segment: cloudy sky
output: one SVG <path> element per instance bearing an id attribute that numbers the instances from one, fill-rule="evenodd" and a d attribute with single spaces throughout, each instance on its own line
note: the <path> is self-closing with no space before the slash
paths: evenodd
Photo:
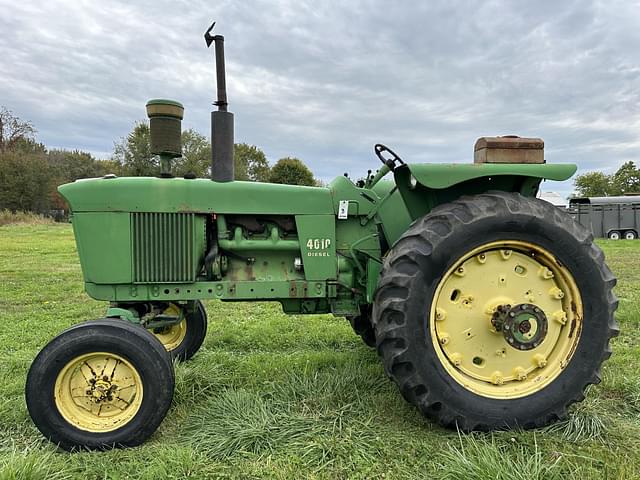
<path id="1" fill-rule="evenodd" d="M 282 156 L 298 156 L 324 181 L 346 171 L 357 177 L 378 166 L 371 147 L 377 142 L 386 143 L 409 162 L 471 162 L 475 138 L 485 135 L 515 134 L 544 137 L 548 162 L 576 162 L 581 171 L 599 169 L 610 173 L 627 160 L 640 161 L 640 0 L 490 1 L 432 0 L 423 2 L 356 0 L 342 2 L 290 0 L 264 1 L 158 1 L 0 0 L 0 103 L 36 125 L 39 140 L 51 147 L 78 148 L 108 158 L 115 140 L 127 134 L 136 120 L 143 119 L 145 101 L 158 96 L 182 101 L 187 109 L 184 124 L 208 135 L 210 106 L 214 96 L 213 52 L 206 50 L 202 34 L 212 20 L 217 20 L 216 32 L 225 35 L 230 109 L 236 114 L 236 141 L 254 144 L 263 149 L 272 163 Z M 544 189 L 570 193 L 573 183 L 546 184 Z"/>

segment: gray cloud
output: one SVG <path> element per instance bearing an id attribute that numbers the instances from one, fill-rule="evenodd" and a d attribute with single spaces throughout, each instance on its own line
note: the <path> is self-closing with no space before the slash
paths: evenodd
<path id="1" fill-rule="evenodd" d="M 388 2 L 365 0 L 346 2 L 271 1 L 223 2 L 92 2 L 62 1 L 17 3 L 0 0 L 0 102 L 37 125 L 40 140 L 48 145 L 89 150 L 107 156 L 115 139 L 128 133 L 134 121 L 144 117 L 144 102 L 153 96 L 180 99 L 186 106 L 185 126 L 208 132 L 208 114 L 214 93 L 212 52 L 205 51 L 202 33 L 212 18 L 218 20 L 217 31 L 226 37 L 230 102 L 236 117 L 237 140 L 259 145 L 273 162 L 285 154 L 299 156 L 324 180 L 347 171 L 357 176 L 378 165 L 371 151 L 373 142 L 387 143 L 409 161 L 426 162 L 471 161 L 473 141 L 479 136 L 511 133 L 544 137 L 549 162 L 577 162 L 580 169 L 612 171 L 624 161 L 640 159 L 640 1 L 472 1 Z M 544 186 L 568 194 L 571 182 Z"/>

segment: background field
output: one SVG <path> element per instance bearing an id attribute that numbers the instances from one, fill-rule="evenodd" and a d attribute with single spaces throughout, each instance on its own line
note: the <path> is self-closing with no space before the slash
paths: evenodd
<path id="1" fill-rule="evenodd" d="M 618 279 L 620 336 L 613 341 L 614 355 L 604 368 L 602 385 L 590 389 L 587 400 L 573 410 L 570 420 L 539 431 L 467 435 L 441 429 L 424 420 L 402 399 L 394 385 L 387 380 L 375 353 L 361 343 L 344 319 L 327 316 L 284 316 L 278 304 L 240 304 L 206 303 L 211 325 L 204 346 L 191 362 L 177 367 L 177 385 L 173 408 L 156 434 L 142 447 L 101 453 L 60 453 L 40 436 L 28 417 L 23 397 L 24 377 L 35 354 L 46 342 L 69 325 L 103 315 L 106 305 L 89 299 L 84 293 L 70 225 L 8 225 L 0 228 L 0 479 L 25 478 L 116 478 L 340 478 L 563 479 L 640 478 L 640 311 L 640 241 L 600 242 Z"/>

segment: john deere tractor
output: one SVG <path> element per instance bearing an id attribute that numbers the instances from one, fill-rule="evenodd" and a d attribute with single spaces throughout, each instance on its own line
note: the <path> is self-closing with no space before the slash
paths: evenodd
<path id="1" fill-rule="evenodd" d="M 189 360 L 201 346 L 208 326 L 202 300 L 279 302 L 286 314 L 332 314 L 346 317 L 366 343 L 378 350 L 387 375 L 396 383 L 403 397 L 436 423 L 465 431 L 539 427 L 567 416 L 567 406 L 583 399 L 587 385 L 598 383 L 601 364 L 610 356 L 609 340 L 617 334 L 615 280 L 591 234 L 562 210 L 535 198 L 542 180 L 566 180 L 577 170 L 575 165 L 546 163 L 541 139 L 512 137 L 482 137 L 476 143 L 473 164 L 426 164 L 406 162 L 383 144 L 374 146 L 381 168 L 356 183 L 341 175 L 324 188 L 235 181 L 233 166 L 233 115 L 227 109 L 222 35 L 205 34 L 207 44 L 215 44 L 218 96 L 212 116 L 212 178 L 173 177 L 170 160 L 181 155 L 180 137 L 184 106 L 172 100 L 150 100 L 145 107 L 150 120 L 152 153 L 159 155 L 162 172 L 158 178 L 91 178 L 60 186 L 59 190 L 69 204 L 86 291 L 92 298 L 109 302 L 104 318 L 73 325 L 46 345 L 33 361 L 26 383 L 26 402 L 32 419 L 44 436 L 66 449 L 139 445 L 157 429 L 171 405 L 174 385 L 173 360 Z"/>

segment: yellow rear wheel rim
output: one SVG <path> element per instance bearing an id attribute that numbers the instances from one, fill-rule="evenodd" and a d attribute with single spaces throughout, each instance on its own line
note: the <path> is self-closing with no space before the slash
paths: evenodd
<path id="1" fill-rule="evenodd" d="M 462 257 L 444 274 L 436 289 L 429 320 L 431 339 L 439 360 L 450 376 L 465 388 L 481 396 L 500 399 L 518 398 L 540 391 L 553 382 L 568 364 L 578 344 L 582 326 L 583 308 L 579 290 L 571 273 L 547 250 L 531 243 L 513 240 L 488 243 L 470 251 Z M 508 342 L 506 333 L 497 329 L 491 320 L 499 306 L 529 305 L 546 316 L 546 333 L 539 344 L 527 344 L 527 350 L 521 351 Z"/>
<path id="2" fill-rule="evenodd" d="M 57 376 L 54 388 L 55 405 L 62 416 L 68 423 L 81 430 L 98 433 L 114 431 L 130 422 L 140 410 L 143 396 L 143 387 L 140 375 L 136 369 L 128 360 L 117 354 L 102 352 L 92 352 L 77 357 L 66 364 Z"/>
<path id="3" fill-rule="evenodd" d="M 176 324 L 155 329 L 152 332 L 164 346 L 166 350 L 170 352 L 178 348 L 185 339 L 187 331 L 187 322 L 185 317 L 183 320 Z M 181 316 L 181 309 L 172 303 L 162 314 L 168 315 Z"/>

